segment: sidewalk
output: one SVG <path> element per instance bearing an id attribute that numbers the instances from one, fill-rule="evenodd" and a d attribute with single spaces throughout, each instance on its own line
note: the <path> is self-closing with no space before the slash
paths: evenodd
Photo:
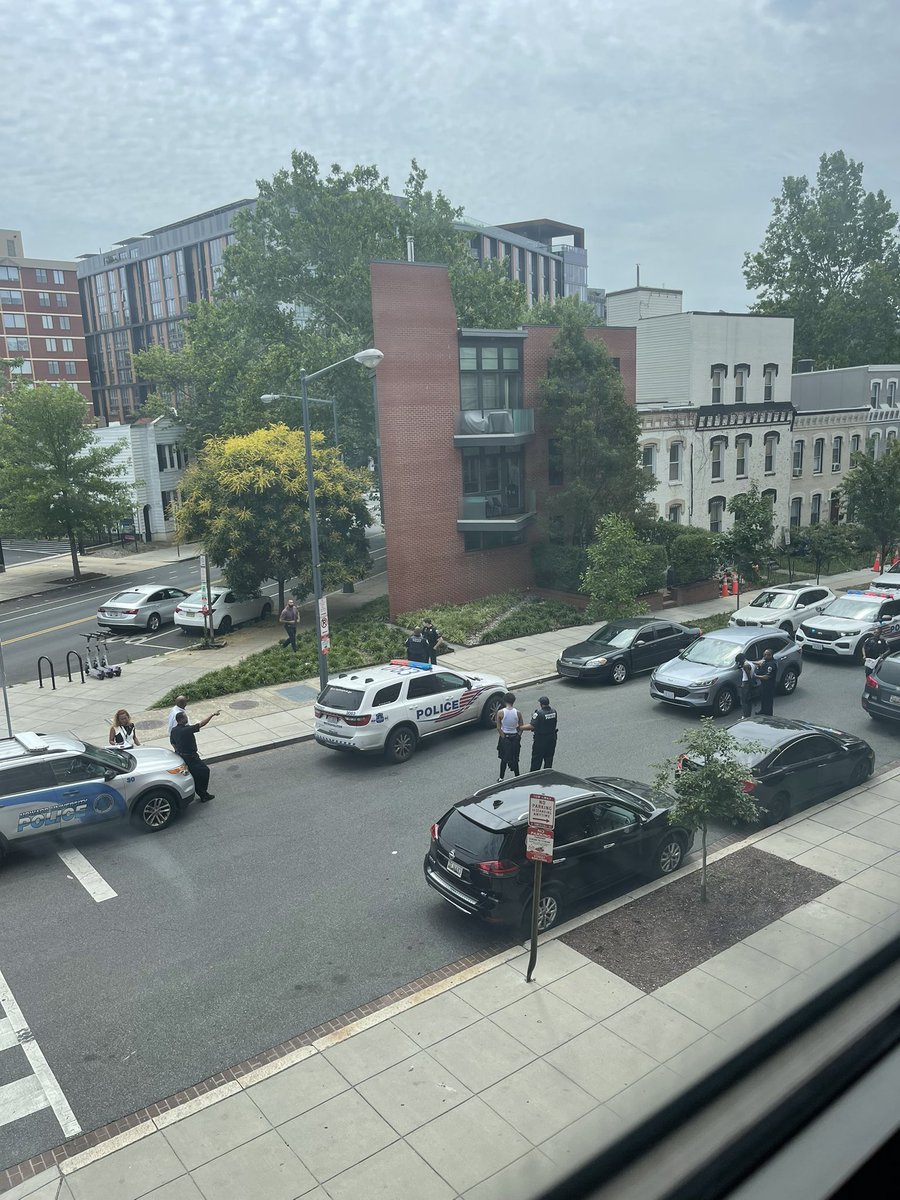
<path id="1" fill-rule="evenodd" d="M 186 543 L 180 547 L 165 543 L 154 543 L 152 549 L 145 549 L 140 552 L 126 551 L 119 553 L 106 552 L 89 553 L 78 558 L 84 576 L 99 575 L 113 580 L 133 573 L 196 558 L 203 548 L 197 543 Z M 58 557 L 8 567 L 0 576 L 0 602 L 78 586 L 71 581 L 72 567 L 70 556 L 66 553 Z"/>
<path id="2" fill-rule="evenodd" d="M 683 878 L 697 866 L 634 891 L 542 938 L 534 983 L 525 983 L 527 956 L 520 947 L 434 976 L 235 1067 L 182 1093 L 0 1175 L 4 1200 L 279 1200 L 526 1200 L 565 1175 L 846 970 L 896 931 L 900 909 L 900 768 L 891 769 L 843 795 L 711 856 L 720 861 L 749 845 L 807 869 L 819 895 L 657 988 L 644 990 L 563 943 L 565 933 Z"/>

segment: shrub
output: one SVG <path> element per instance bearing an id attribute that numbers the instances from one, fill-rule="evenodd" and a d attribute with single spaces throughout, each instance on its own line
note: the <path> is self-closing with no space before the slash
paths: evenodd
<path id="1" fill-rule="evenodd" d="M 587 567 L 587 556 L 584 548 L 548 543 L 539 543 L 532 548 L 532 558 L 536 585 L 540 587 L 576 594 L 581 592 L 581 579 Z"/>
<path id="2" fill-rule="evenodd" d="M 482 638 L 481 645 L 518 637 L 523 637 L 581 624 L 585 621 L 584 614 L 572 606 L 564 603 L 535 598 L 524 603 L 504 617 L 487 631 Z"/>
<path id="3" fill-rule="evenodd" d="M 445 641 L 461 645 L 478 645 L 480 634 L 494 621 L 503 616 L 522 602 L 523 596 L 517 592 L 508 592 L 484 597 L 476 601 L 458 605 L 446 604 L 437 604 L 399 616 L 396 621 L 406 629 L 412 629 L 421 624 L 426 617 L 431 617 Z"/>
<path id="4" fill-rule="evenodd" d="M 713 577 L 717 558 L 717 537 L 705 530 L 693 529 L 676 538 L 672 544 L 671 553 L 671 562 L 674 569 L 676 585 L 683 586 Z"/>
<path id="5" fill-rule="evenodd" d="M 637 560 L 641 570 L 642 580 L 641 595 L 661 590 L 665 583 L 665 578 L 668 559 L 665 545 L 645 544 L 638 547 Z"/>

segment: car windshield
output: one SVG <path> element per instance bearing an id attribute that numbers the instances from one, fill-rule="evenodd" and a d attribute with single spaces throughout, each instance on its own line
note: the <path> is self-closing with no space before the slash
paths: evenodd
<path id="1" fill-rule="evenodd" d="M 638 631 L 635 627 L 615 622 L 611 622 L 592 633 L 587 640 L 591 643 L 609 645 L 619 648 L 627 648 L 631 645 Z"/>
<path id="2" fill-rule="evenodd" d="M 318 703 L 326 707 L 350 711 L 357 711 L 362 704 L 365 692 L 330 683 L 319 696 Z"/>
<path id="3" fill-rule="evenodd" d="M 732 642 L 710 636 L 700 638 L 680 653 L 679 658 L 689 662 L 716 667 L 735 666 L 735 657 L 742 647 Z"/>
<path id="4" fill-rule="evenodd" d="M 93 758 L 114 769 L 119 773 L 132 770 L 136 762 L 133 756 L 126 752 L 109 747 L 101 747 L 85 742 L 85 751 Z"/>
<path id="5" fill-rule="evenodd" d="M 764 591 L 752 601 L 750 607 L 773 609 L 788 609 L 793 606 L 795 598 L 794 594 L 774 591 Z"/>
<path id="6" fill-rule="evenodd" d="M 881 603 L 877 601 L 845 597 L 832 602 L 824 611 L 822 615 L 826 617 L 837 617 L 871 621 L 877 618 Z"/>
<path id="7" fill-rule="evenodd" d="M 139 605 L 146 602 L 146 594 L 134 591 L 124 591 L 115 595 L 108 603 L 135 605 Z"/>

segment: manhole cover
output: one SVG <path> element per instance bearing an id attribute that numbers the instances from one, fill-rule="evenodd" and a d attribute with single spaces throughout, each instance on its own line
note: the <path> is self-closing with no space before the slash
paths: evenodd
<path id="1" fill-rule="evenodd" d="M 248 709 L 259 706 L 260 702 L 251 700 L 239 700 L 231 703 L 228 707 L 232 709 Z"/>

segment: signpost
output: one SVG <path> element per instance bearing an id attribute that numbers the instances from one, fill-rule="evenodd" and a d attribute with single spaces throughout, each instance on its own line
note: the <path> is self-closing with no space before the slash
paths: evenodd
<path id="1" fill-rule="evenodd" d="M 330 634 L 329 621 L 327 609 L 327 599 L 323 595 L 318 602 L 318 613 L 320 646 L 322 654 L 328 654 L 330 650 Z"/>
<path id="2" fill-rule="evenodd" d="M 205 640 L 210 647 L 214 639 L 214 618 L 211 603 L 211 589 L 209 560 L 206 554 L 199 555 L 200 573 L 201 611 L 204 617 Z"/>
<path id="3" fill-rule="evenodd" d="M 553 862 L 553 849 L 556 801 L 554 797 L 540 793 L 531 793 L 529 799 L 528 828 L 526 838 L 526 857 L 534 862 L 534 870 L 530 957 L 526 977 L 526 982 L 531 982 L 537 956 L 537 946 L 540 906 L 540 897 L 543 863 Z"/>

